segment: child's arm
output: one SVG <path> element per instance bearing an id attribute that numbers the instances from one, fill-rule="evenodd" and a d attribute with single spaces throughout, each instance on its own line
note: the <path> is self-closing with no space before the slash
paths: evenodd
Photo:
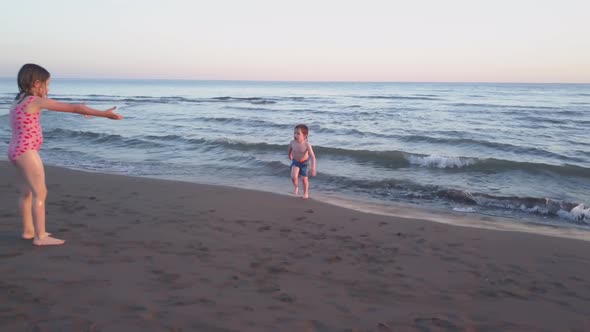
<path id="1" fill-rule="evenodd" d="M 307 148 L 312 165 L 311 174 L 312 176 L 316 176 L 317 175 L 316 164 L 316 159 L 315 154 L 312 147 L 310 143 L 308 141 L 307 146 Z"/>
<path id="2" fill-rule="evenodd" d="M 290 142 L 289 146 L 289 150 L 288 155 L 290 160 L 293 160 L 293 155 L 292 142 Z"/>
<path id="3" fill-rule="evenodd" d="M 89 107 L 84 104 L 72 104 L 59 102 L 49 98 L 36 98 L 31 104 L 37 109 L 34 111 L 39 111 L 45 109 L 52 111 L 81 114 L 88 116 L 94 116 L 103 117 L 116 120 L 122 119 L 121 115 L 115 113 L 114 111 L 117 107 L 113 107 L 107 110 L 103 111 L 94 109 Z"/>

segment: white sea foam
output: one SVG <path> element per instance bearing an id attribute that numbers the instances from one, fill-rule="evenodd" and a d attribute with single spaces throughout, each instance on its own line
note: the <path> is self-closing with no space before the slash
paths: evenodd
<path id="1" fill-rule="evenodd" d="M 579 205 L 575 207 L 570 211 L 561 210 L 556 213 L 562 218 L 568 220 L 580 222 L 581 221 L 588 223 L 590 222 L 590 207 L 588 207 L 583 204 L 579 204 Z"/>
<path id="2" fill-rule="evenodd" d="M 472 213 L 476 212 L 474 208 L 470 207 L 464 208 L 458 207 L 456 207 L 452 209 L 453 211 L 458 212 Z"/>
<path id="3" fill-rule="evenodd" d="M 469 158 L 451 157 L 435 155 L 431 155 L 429 156 L 408 156 L 407 158 L 410 163 L 416 165 L 423 167 L 450 168 L 460 168 L 475 164 L 475 160 Z"/>
<path id="4" fill-rule="evenodd" d="M 520 206 L 520 210 L 525 212 L 534 213 L 544 214 L 545 215 L 549 213 L 548 209 L 546 208 L 541 207 L 537 205 L 533 206 L 534 207 L 527 208 L 525 204 L 521 204 Z"/>

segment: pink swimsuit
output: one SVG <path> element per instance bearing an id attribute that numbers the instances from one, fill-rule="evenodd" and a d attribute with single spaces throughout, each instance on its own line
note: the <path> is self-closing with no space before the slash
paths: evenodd
<path id="1" fill-rule="evenodd" d="M 40 112 L 32 113 L 26 113 L 25 110 L 31 101 L 36 97 L 31 95 L 27 100 L 20 103 L 10 110 L 10 119 L 12 130 L 12 136 L 8 150 L 8 157 L 10 161 L 15 162 L 17 158 L 27 151 L 32 150 L 38 150 L 41 148 L 43 141 L 43 137 L 40 124 Z"/>

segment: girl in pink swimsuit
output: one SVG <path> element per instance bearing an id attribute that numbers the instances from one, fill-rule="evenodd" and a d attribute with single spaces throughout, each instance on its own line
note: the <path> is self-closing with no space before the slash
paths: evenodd
<path id="1" fill-rule="evenodd" d="M 19 92 L 10 110 L 10 121 L 12 129 L 12 137 L 9 145 L 8 154 L 9 159 L 17 169 L 19 193 L 19 207 L 21 214 L 23 230 L 22 235 L 23 239 L 33 240 L 33 245 L 60 245 L 66 241 L 49 236 L 45 228 L 45 202 L 47 194 L 43 164 L 38 152 L 43 142 L 43 137 L 40 122 L 40 114 L 43 109 L 52 111 L 74 113 L 90 116 L 104 117 L 117 120 L 123 117 L 115 113 L 115 107 L 103 111 L 90 108 L 83 104 L 75 104 L 63 103 L 47 98 L 50 81 L 50 73 L 42 67 L 34 64 L 25 64 L 20 70 L 17 77 Z"/>
<path id="2" fill-rule="evenodd" d="M 30 113 L 25 112 L 26 108 L 36 96 L 28 96 L 19 104 L 18 104 L 10 110 L 10 121 L 12 129 L 12 138 L 8 150 L 8 157 L 10 161 L 14 163 L 17 158 L 28 150 L 40 150 L 43 142 L 43 137 L 40 124 L 40 112 Z"/>

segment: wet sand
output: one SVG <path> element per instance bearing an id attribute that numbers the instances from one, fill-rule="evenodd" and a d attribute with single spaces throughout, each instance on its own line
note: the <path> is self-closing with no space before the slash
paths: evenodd
<path id="1" fill-rule="evenodd" d="M 49 195 L 47 203 L 47 230 L 68 242 L 62 246 L 39 248 L 20 238 L 20 222 L 16 207 L 15 170 L 8 162 L 0 162 L 0 323 L 1 331 L 586 331 L 590 330 L 590 242 L 528 233 L 455 226 L 423 220 L 364 213 L 315 201 L 263 192 L 197 184 L 74 171 L 55 167 L 46 167 Z"/>

